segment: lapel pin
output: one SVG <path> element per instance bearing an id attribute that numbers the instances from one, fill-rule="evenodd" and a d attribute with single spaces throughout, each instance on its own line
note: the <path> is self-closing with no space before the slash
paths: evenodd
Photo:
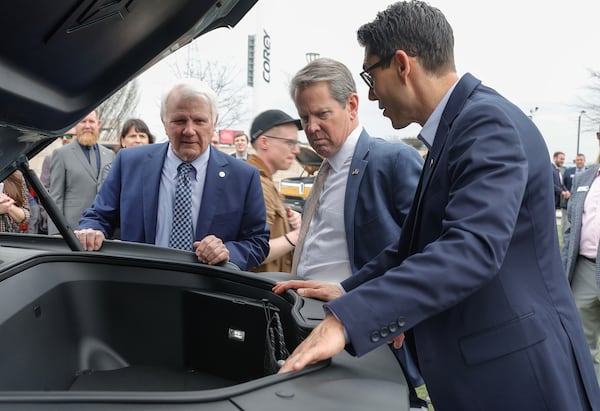
<path id="1" fill-rule="evenodd" d="M 352 171 L 352 175 L 358 175 L 360 171 L 358 170 L 360 169 L 355 169 Z"/>
<path id="2" fill-rule="evenodd" d="M 432 159 L 430 159 L 430 168 L 433 166 L 434 160 Z"/>
<path id="3" fill-rule="evenodd" d="M 225 173 L 224 171 L 220 171 L 218 175 L 219 175 L 220 179 L 221 178 L 225 177 Z"/>

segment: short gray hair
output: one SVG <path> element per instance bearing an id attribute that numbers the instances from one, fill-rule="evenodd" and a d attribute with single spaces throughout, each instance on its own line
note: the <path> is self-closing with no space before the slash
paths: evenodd
<path id="1" fill-rule="evenodd" d="M 309 63 L 296 74 L 291 81 L 289 92 L 290 90 L 291 99 L 295 101 L 296 95 L 314 83 L 321 82 L 327 82 L 329 86 L 330 95 L 344 108 L 350 96 L 356 92 L 356 84 L 350 71 L 343 63 L 329 58 L 319 58 Z"/>

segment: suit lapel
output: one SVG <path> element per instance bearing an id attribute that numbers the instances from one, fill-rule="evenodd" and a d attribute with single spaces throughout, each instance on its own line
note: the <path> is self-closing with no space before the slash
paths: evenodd
<path id="1" fill-rule="evenodd" d="M 368 161 L 366 158 L 369 152 L 369 135 L 364 129 L 360 135 L 356 145 L 351 163 L 349 168 L 344 203 L 344 217 L 346 237 L 350 264 L 353 273 L 355 271 L 354 262 L 354 225 L 356 206 L 358 199 L 360 184 L 366 172 Z"/>
<path id="2" fill-rule="evenodd" d="M 156 239 L 156 227 L 158 208 L 158 201 L 162 168 L 167 153 L 168 143 L 164 143 L 161 145 L 155 145 L 157 149 L 146 154 L 147 158 L 142 159 L 140 166 L 144 169 L 142 170 L 143 180 L 139 183 L 143 184 L 142 193 L 142 205 L 144 212 L 144 230 L 146 243 L 154 244 Z"/>
<path id="3" fill-rule="evenodd" d="M 73 151 L 76 159 L 80 164 L 83 170 L 95 181 L 97 180 L 97 177 L 94 175 L 93 170 L 83 151 L 83 147 L 76 141 L 74 141 L 67 146 Z"/>
<path id="4" fill-rule="evenodd" d="M 411 239 L 410 250 L 417 244 L 412 240 L 417 240 L 416 227 L 420 226 L 419 220 L 421 215 L 423 197 L 428 187 L 431 177 L 436 170 L 442 153 L 447 141 L 453 123 L 456 117 L 460 112 L 469 97 L 481 82 L 467 72 L 459 81 L 449 98 L 440 120 L 436 133 L 433 144 L 426 158 L 413 205 L 416 212 L 408 214 L 414 218 L 411 229 Z"/>
<path id="5" fill-rule="evenodd" d="M 201 203 L 195 231 L 195 238 L 199 239 L 203 238 L 208 234 L 219 200 L 225 198 L 224 192 L 229 175 L 228 162 L 222 156 L 226 155 L 210 147 L 210 155 L 207 167 Z"/>

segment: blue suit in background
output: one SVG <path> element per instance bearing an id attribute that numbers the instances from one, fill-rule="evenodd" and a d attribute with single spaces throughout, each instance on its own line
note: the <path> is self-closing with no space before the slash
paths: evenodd
<path id="1" fill-rule="evenodd" d="M 348 334 L 351 351 L 361 356 L 406 331 L 406 343 L 416 356 L 429 393 L 437 408 L 455 410 L 501 410 L 518 409 L 579 410 L 600 409 L 600 393 L 576 309 L 561 261 L 556 230 L 553 186 L 546 145 L 538 130 L 520 109 L 467 73 L 459 80 L 449 98 L 423 169 L 414 203 L 404 224 L 399 242 L 341 284 L 348 293 L 325 304 L 340 319 Z"/>
<path id="2" fill-rule="evenodd" d="M 261 185 L 257 169 L 222 152 L 211 147 L 210 157 L 208 162 L 203 194 L 194 239 L 198 241 L 208 235 L 214 235 L 222 240 L 230 254 L 230 261 L 244 271 L 259 265 L 269 253 L 269 234 Z M 136 147 L 119 151 L 109 174 L 91 208 L 85 209 L 78 229 L 90 228 L 102 231 L 106 238 L 110 238 L 115 227 L 120 224 L 121 240 L 151 244 L 155 243 L 159 191 L 162 168 L 169 144 L 163 143 Z"/>

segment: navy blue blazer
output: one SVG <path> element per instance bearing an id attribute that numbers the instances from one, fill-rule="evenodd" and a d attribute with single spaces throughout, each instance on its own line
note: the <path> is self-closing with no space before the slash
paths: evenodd
<path id="1" fill-rule="evenodd" d="M 361 356 L 403 332 L 407 333 L 407 345 L 415 354 L 431 398 L 441 407 L 458 410 L 557 409 L 599 409 L 600 392 L 577 312 L 561 261 L 556 230 L 552 180 L 546 144 L 532 121 L 518 108 L 469 74 L 465 74 L 453 90 L 440 122 L 433 145 L 424 166 L 416 196 L 397 245 L 386 250 L 341 284 L 347 294 L 326 304 L 342 322 L 350 340 L 349 351 Z"/>
<path id="2" fill-rule="evenodd" d="M 561 182 L 561 178 L 557 169 L 554 163 L 551 163 L 551 165 L 553 180 L 554 193 L 555 209 L 561 208 L 562 204 L 562 192 L 566 189 L 565 185 Z"/>
<path id="3" fill-rule="evenodd" d="M 266 257 L 269 251 L 269 232 L 261 184 L 257 169 L 222 152 L 211 147 L 210 158 L 208 162 L 204 188 L 194 240 L 200 240 L 208 235 L 214 235 L 223 241 L 230 253 L 230 261 L 244 271 L 259 265 Z M 85 210 L 79 225 L 79 229 L 91 228 L 102 231 L 109 239 L 118 221 L 121 231 L 121 240 L 126 241 L 155 244 L 159 188 L 163 162 L 167 154 L 168 142 L 137 147 L 118 151 L 110 172 L 92 206 Z"/>
<path id="4" fill-rule="evenodd" d="M 394 143 L 378 138 L 373 138 L 363 129 L 355 148 L 349 170 L 344 203 L 344 219 L 351 273 L 356 273 L 361 267 L 376 256 L 388 246 L 397 242 L 405 219 L 410 209 L 418 182 L 423 160 L 417 150 L 405 143 Z"/>

